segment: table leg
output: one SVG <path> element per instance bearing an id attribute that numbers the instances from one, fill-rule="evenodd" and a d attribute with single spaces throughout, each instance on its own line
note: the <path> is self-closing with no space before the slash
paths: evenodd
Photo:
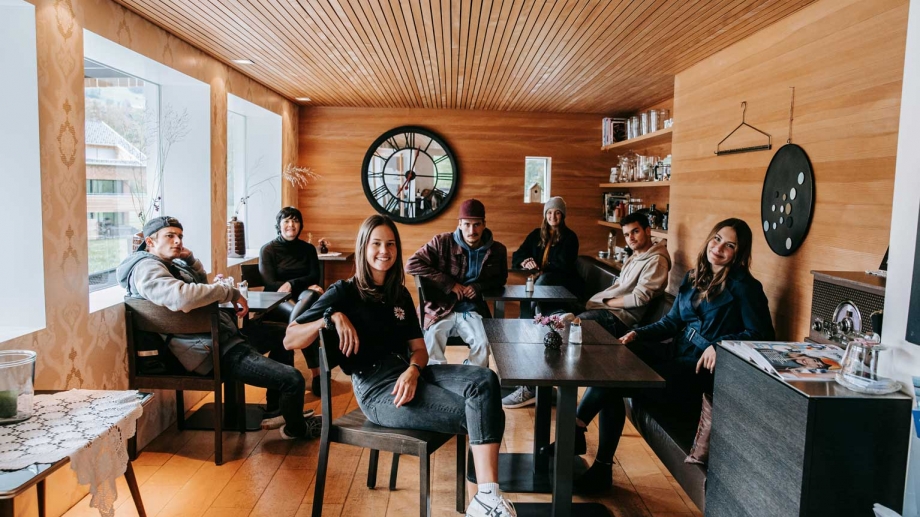
<path id="1" fill-rule="evenodd" d="M 321 260 L 317 262 L 319 262 L 319 274 L 320 286 L 324 289 L 326 289 L 325 277 L 325 262 Z"/>
<path id="2" fill-rule="evenodd" d="M 575 420 L 577 393 L 577 386 L 559 386 L 558 391 L 558 397 L 556 413 L 556 448 L 554 458 L 554 478 L 552 516 L 568 516 L 572 514 L 573 459 L 574 452 Z"/>
<path id="3" fill-rule="evenodd" d="M 538 386 L 536 389 L 536 401 L 534 425 L 534 447 L 533 452 L 535 473 L 546 475 L 549 471 L 549 457 L 544 455 L 540 454 L 540 449 L 549 444 L 551 424 L 551 407 L 552 387 L 546 386 Z"/>
<path id="4" fill-rule="evenodd" d="M 494 303 L 494 318 L 499 319 L 503 319 L 505 314 L 504 307 L 505 301 L 495 300 Z"/>
<path id="5" fill-rule="evenodd" d="M 14 497 L 9 499 L 0 499 L 0 517 L 14 517 Z"/>
<path id="6" fill-rule="evenodd" d="M 125 477 L 133 500 L 139 517 L 146 517 L 146 515 L 136 478 L 131 461 L 128 461 L 126 468 Z"/>

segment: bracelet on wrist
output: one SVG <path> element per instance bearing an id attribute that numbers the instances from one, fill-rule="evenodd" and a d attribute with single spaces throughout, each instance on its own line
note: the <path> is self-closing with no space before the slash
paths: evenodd
<path id="1" fill-rule="evenodd" d="M 415 363 L 410 363 L 408 364 L 412 367 L 415 367 L 419 373 L 419 375 L 422 371 L 422 367 L 419 364 Z"/>

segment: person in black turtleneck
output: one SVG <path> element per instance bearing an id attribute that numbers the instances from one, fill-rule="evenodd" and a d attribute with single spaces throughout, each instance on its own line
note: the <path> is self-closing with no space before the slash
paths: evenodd
<path id="1" fill-rule="evenodd" d="M 299 313 L 313 305 L 323 292 L 320 282 L 320 266 L 316 249 L 313 245 L 299 239 L 303 226 L 303 218 L 301 213 L 296 207 L 285 207 L 280 210 L 276 217 L 277 237 L 263 246 L 260 252 L 259 270 L 265 285 L 265 291 L 291 293 L 291 301 L 283 304 L 264 317 L 268 320 L 288 323 L 290 316 L 296 307 L 300 306 Z M 316 347 L 308 347 L 302 350 L 313 377 L 310 390 L 319 395 L 319 365 Z M 293 364 L 293 353 L 290 358 Z M 273 404 L 269 401 L 270 410 Z"/>

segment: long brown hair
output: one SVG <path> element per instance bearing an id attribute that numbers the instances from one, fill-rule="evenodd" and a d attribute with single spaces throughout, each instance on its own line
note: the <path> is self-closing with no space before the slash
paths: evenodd
<path id="1" fill-rule="evenodd" d="M 552 246 L 558 244 L 561 239 L 562 233 L 566 227 L 565 222 L 565 215 L 562 215 L 562 218 L 555 232 L 553 230 L 550 224 L 546 220 L 545 214 L 544 217 L 540 232 L 540 247 L 545 249 L 548 246 Z"/>
<path id="2" fill-rule="evenodd" d="M 363 300 L 383 301 L 396 304 L 403 295 L 405 275 L 403 269 L 402 249 L 399 233 L 395 224 L 388 216 L 376 214 L 365 219 L 360 228 L 357 236 L 355 250 L 355 283 Z M 395 264 L 386 273 L 384 285 L 380 287 L 373 282 L 373 275 L 366 257 L 366 251 L 373 229 L 385 225 L 394 233 L 396 248 Z"/>
<path id="3" fill-rule="evenodd" d="M 751 260 L 752 240 L 752 231 L 745 221 L 735 218 L 729 218 L 716 224 L 703 244 L 697 258 L 697 266 L 690 274 L 693 286 L 700 291 L 703 300 L 709 300 L 719 295 L 724 289 L 726 279 L 732 270 L 739 269 L 749 273 Z M 737 238 L 737 244 L 732 262 L 723 267 L 718 273 L 714 273 L 707 253 L 709 244 L 720 230 L 729 226 L 735 231 Z"/>

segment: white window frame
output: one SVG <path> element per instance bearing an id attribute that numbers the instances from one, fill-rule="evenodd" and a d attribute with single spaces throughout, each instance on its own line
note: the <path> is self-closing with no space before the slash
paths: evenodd
<path id="1" fill-rule="evenodd" d="M 528 160 L 544 160 L 546 164 L 544 183 L 544 188 L 542 194 L 542 199 L 538 201 L 531 199 L 529 203 L 545 203 L 550 199 L 551 195 L 552 162 L 552 158 L 545 156 L 525 156 L 525 169 L 524 174 L 525 183 L 524 187 L 525 191 L 524 197 L 525 203 L 528 203 L 527 197 L 529 187 L 526 183 L 526 168 Z"/>

